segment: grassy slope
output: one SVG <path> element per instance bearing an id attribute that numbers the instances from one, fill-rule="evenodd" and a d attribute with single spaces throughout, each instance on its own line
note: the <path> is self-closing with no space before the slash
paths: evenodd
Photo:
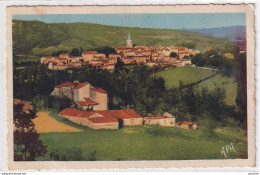
<path id="1" fill-rule="evenodd" d="M 129 31 L 131 34 L 134 43 L 138 45 L 160 45 L 164 46 L 173 45 L 180 45 L 184 43 L 189 43 L 191 42 L 195 44 L 197 49 L 202 50 L 209 46 L 213 46 L 222 49 L 226 49 L 226 45 L 231 43 L 226 39 L 219 39 L 204 35 L 190 32 L 186 32 L 177 30 L 159 29 L 133 28 L 109 26 L 94 24 L 84 24 L 80 23 L 68 24 L 48 24 L 37 21 L 25 21 L 13 20 L 13 45 L 16 49 L 18 54 L 50 55 L 55 51 L 62 50 L 70 50 L 73 48 L 78 48 L 82 47 L 84 50 L 91 49 L 102 46 L 109 46 L 113 47 L 124 46 Z"/>
<path id="2" fill-rule="evenodd" d="M 247 152 L 247 148 L 246 137 L 243 132 L 230 128 L 223 128 L 218 130 L 215 135 L 210 136 L 201 130 L 184 130 L 177 128 L 167 128 L 152 126 L 129 126 L 118 130 L 93 130 L 85 127 L 84 132 L 72 133 L 52 133 L 40 134 L 40 137 L 44 144 L 48 146 L 49 153 L 55 150 L 61 155 L 66 153 L 67 149 L 71 149 L 78 148 L 82 149 L 84 158 L 88 156 L 96 150 L 96 154 L 97 160 L 165 160 L 198 159 L 225 159 L 220 153 L 221 147 L 231 143 L 232 142 L 237 153 L 230 153 L 227 158 L 238 158 L 246 156 Z M 48 154 L 38 160 L 49 160 Z M 53 117 L 62 121 L 61 117 L 51 113 Z M 155 135 L 151 134 L 151 130 L 160 135 Z M 71 122 L 65 121 L 67 124 Z M 83 128 L 80 125 L 79 128 Z"/>
<path id="3" fill-rule="evenodd" d="M 179 86 L 179 81 L 182 81 L 185 85 L 200 81 L 201 80 L 213 75 L 217 72 L 213 71 L 196 68 L 190 67 L 181 67 L 179 68 L 174 68 L 159 72 L 156 75 L 164 78 L 166 83 L 166 87 L 168 88 L 177 87 Z M 223 76 L 219 74 L 217 74 L 217 75 L 211 78 L 206 80 L 199 83 L 198 84 L 199 87 L 207 87 L 210 89 L 212 89 L 216 87 L 224 88 L 226 93 L 226 100 L 227 104 L 234 104 L 235 102 L 237 91 L 237 83 L 234 82 L 234 78 L 231 78 Z"/>

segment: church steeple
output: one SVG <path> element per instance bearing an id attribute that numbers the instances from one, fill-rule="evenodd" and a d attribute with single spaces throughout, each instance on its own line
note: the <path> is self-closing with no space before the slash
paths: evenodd
<path id="1" fill-rule="evenodd" d="M 131 36 L 129 31 L 128 39 L 126 40 L 131 40 Z"/>
<path id="2" fill-rule="evenodd" d="M 131 36 L 129 31 L 128 39 L 126 41 L 126 46 L 129 47 L 133 47 Z"/>

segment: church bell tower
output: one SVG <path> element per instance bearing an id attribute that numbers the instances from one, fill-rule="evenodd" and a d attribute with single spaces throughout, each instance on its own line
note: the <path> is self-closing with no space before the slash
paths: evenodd
<path id="1" fill-rule="evenodd" d="M 128 37 L 128 39 L 126 41 L 126 46 L 129 47 L 133 47 L 132 40 L 130 35 L 130 31 Z"/>

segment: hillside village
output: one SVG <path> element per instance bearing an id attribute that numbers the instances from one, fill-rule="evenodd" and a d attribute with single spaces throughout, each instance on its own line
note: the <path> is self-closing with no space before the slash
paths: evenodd
<path id="1" fill-rule="evenodd" d="M 126 46 L 119 47 L 115 49 L 116 53 L 106 55 L 103 53 L 98 53 L 95 51 L 88 51 L 82 52 L 81 56 L 71 56 L 68 54 L 61 54 L 58 56 L 45 56 L 41 58 L 41 63 L 47 65 L 49 69 L 58 70 L 62 70 L 71 67 L 81 67 L 85 65 L 90 65 L 99 67 L 103 69 L 113 70 L 115 65 L 119 59 L 125 64 L 138 64 L 143 63 L 151 67 L 164 67 L 170 65 L 174 65 L 178 67 L 192 64 L 191 63 L 190 57 L 195 55 L 199 53 L 199 51 L 194 49 L 190 49 L 186 47 L 180 47 L 170 46 L 166 47 L 156 46 L 134 46 L 131 38 L 130 33 L 126 41 Z M 173 53 L 174 57 L 170 54 Z"/>
<path id="2" fill-rule="evenodd" d="M 160 116 L 155 116 L 149 115 L 143 118 L 133 109 L 112 110 L 108 110 L 107 104 L 108 100 L 107 92 L 103 89 L 96 87 L 94 87 L 87 82 L 83 83 L 77 81 L 72 82 L 66 82 L 56 86 L 50 96 L 62 97 L 66 97 L 70 99 L 74 102 L 74 108 L 67 108 L 59 112 L 59 116 L 60 116 L 77 124 L 89 127 L 95 129 L 117 129 L 129 125 L 159 125 L 169 127 L 174 127 L 176 126 L 185 129 L 197 129 L 196 123 L 190 122 L 185 121 L 180 123 L 175 124 L 175 117 L 167 112 Z"/>
<path id="3" fill-rule="evenodd" d="M 158 125 L 170 127 L 179 127 L 185 129 L 197 129 L 196 123 L 184 121 L 176 124 L 174 116 L 167 112 L 160 116 L 154 116 L 151 114 L 147 114 L 147 116 L 143 117 L 137 113 L 134 109 L 110 110 L 108 108 L 108 95 L 106 90 L 93 86 L 87 82 L 80 83 L 79 81 L 74 81 L 72 82 L 65 82 L 56 86 L 50 95 L 58 97 L 66 97 L 73 101 L 73 104 L 71 108 L 66 108 L 59 112 L 59 116 L 60 116 L 77 124 L 86 126 L 95 129 L 117 129 L 129 125 Z M 46 56 L 41 58 L 41 63 L 47 65 L 49 69 L 56 70 L 62 70 L 71 67 L 81 67 L 86 65 L 90 65 L 99 67 L 102 69 L 112 70 L 119 59 L 125 64 L 138 64 L 143 63 L 151 67 L 164 67 L 170 65 L 174 65 L 179 67 L 192 64 L 191 63 L 190 57 L 199 53 L 199 50 L 190 49 L 183 47 L 177 47 L 171 46 L 167 47 L 153 46 L 134 46 L 129 32 L 126 42 L 126 46 L 116 48 L 116 53 L 107 55 L 93 51 L 87 51 L 82 53 L 81 56 L 71 56 L 65 53 L 60 54 L 58 57 L 52 56 Z"/>

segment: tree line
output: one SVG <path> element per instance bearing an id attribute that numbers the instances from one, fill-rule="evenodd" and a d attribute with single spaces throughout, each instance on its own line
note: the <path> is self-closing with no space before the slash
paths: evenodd
<path id="1" fill-rule="evenodd" d="M 217 69 L 224 75 L 227 76 L 236 76 L 237 72 L 237 68 L 236 61 L 235 59 L 227 58 L 224 56 L 222 52 L 216 49 L 212 50 L 211 50 L 204 52 L 206 53 L 200 53 L 196 55 L 191 58 L 191 62 L 197 66 L 203 67 L 207 67 Z M 234 57 L 238 57 L 238 53 L 236 52 L 232 54 L 234 54 Z"/>

